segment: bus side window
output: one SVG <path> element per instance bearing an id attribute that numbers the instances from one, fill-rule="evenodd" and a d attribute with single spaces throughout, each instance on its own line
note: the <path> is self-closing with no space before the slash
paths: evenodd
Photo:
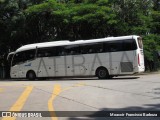
<path id="1" fill-rule="evenodd" d="M 18 52 L 20 53 L 16 53 L 14 56 L 13 62 L 12 65 L 16 65 L 21 63 L 24 62 L 24 53 L 22 52 Z"/>
<path id="2" fill-rule="evenodd" d="M 52 48 L 39 48 L 38 50 L 37 57 L 48 57 L 52 56 L 52 52 L 51 54 L 52 50 Z"/>
<path id="3" fill-rule="evenodd" d="M 111 52 L 114 52 L 123 51 L 123 45 L 122 47 L 123 43 L 120 39 L 119 41 L 112 41 L 108 42 L 109 44 L 109 49 L 110 47 L 109 51 Z"/>
<path id="4" fill-rule="evenodd" d="M 64 50 L 63 52 L 62 50 L 61 55 L 64 56 L 65 54 Z"/>
<path id="5" fill-rule="evenodd" d="M 47 57 L 51 56 L 50 55 L 50 53 L 49 52 L 45 52 L 44 56 Z"/>
<path id="6" fill-rule="evenodd" d="M 55 47 L 57 53 L 53 56 L 60 56 L 61 54 L 61 53 L 60 49 L 61 51 L 60 47 Z"/>
<path id="7" fill-rule="evenodd" d="M 57 52 L 56 47 L 47 47 L 49 48 L 45 48 L 44 51 L 44 57 L 50 57 L 57 56 Z"/>
<path id="8" fill-rule="evenodd" d="M 31 60 L 35 58 L 35 49 L 31 50 L 24 51 L 24 61 Z"/>
<path id="9" fill-rule="evenodd" d="M 56 51 L 55 56 L 64 56 L 66 54 L 65 51 L 65 50 L 63 46 L 57 46 L 59 47 L 55 47 Z"/>
<path id="10" fill-rule="evenodd" d="M 81 47 L 79 48 L 80 50 L 80 54 L 87 54 L 88 52 L 88 46 L 84 44 L 79 46 Z"/>
<path id="11" fill-rule="evenodd" d="M 38 48 L 37 57 L 44 57 L 44 51 L 43 53 L 44 49 L 40 48 Z"/>
<path id="12" fill-rule="evenodd" d="M 37 57 L 41 57 L 41 54 L 39 53 L 38 52 Z"/>
<path id="13" fill-rule="evenodd" d="M 90 44 L 85 44 L 80 46 L 80 53 L 82 54 L 86 54 L 91 53 L 89 54 L 93 53 L 97 53 L 101 52 L 99 53 L 104 52 L 104 47 L 103 43 L 92 43 Z"/>
<path id="14" fill-rule="evenodd" d="M 110 43 L 106 42 L 103 44 L 103 48 L 104 50 L 102 51 L 106 52 L 109 52 L 110 48 L 109 44 Z"/>
<path id="15" fill-rule="evenodd" d="M 93 49 L 89 49 L 88 52 L 89 53 L 93 53 Z"/>
<path id="16" fill-rule="evenodd" d="M 65 49 L 66 55 L 75 55 L 79 54 L 79 46 L 77 45 L 68 45 L 70 46 L 65 46 Z"/>
<path id="17" fill-rule="evenodd" d="M 86 46 L 86 53 L 94 53 L 94 46 L 93 48 L 94 44 L 92 43 L 87 45 Z"/>
<path id="18" fill-rule="evenodd" d="M 135 40 L 133 39 L 129 39 L 131 40 L 124 40 L 123 43 L 123 50 L 125 51 L 132 50 L 136 50 L 137 49 Z"/>
<path id="19" fill-rule="evenodd" d="M 104 50 L 103 45 L 102 43 L 94 43 L 93 47 L 92 45 L 93 49 L 92 47 L 93 51 L 93 53 L 102 53 L 104 51 L 103 48 Z"/>

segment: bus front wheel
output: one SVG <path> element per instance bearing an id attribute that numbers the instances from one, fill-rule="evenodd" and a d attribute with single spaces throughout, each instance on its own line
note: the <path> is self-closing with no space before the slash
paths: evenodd
<path id="1" fill-rule="evenodd" d="M 26 77 L 27 79 L 31 80 L 35 80 L 36 79 L 36 75 L 34 71 L 28 71 Z"/>
<path id="2" fill-rule="evenodd" d="M 96 76 L 100 79 L 104 79 L 109 78 L 109 74 L 107 69 L 103 67 L 101 67 L 97 69 L 96 72 Z"/>

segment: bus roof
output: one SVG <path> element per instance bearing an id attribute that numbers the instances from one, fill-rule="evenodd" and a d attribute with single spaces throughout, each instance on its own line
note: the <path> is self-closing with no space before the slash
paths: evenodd
<path id="1" fill-rule="evenodd" d="M 82 44 L 89 43 L 100 42 L 107 41 L 122 40 L 131 39 L 139 37 L 140 36 L 134 35 L 131 35 L 129 36 L 112 37 L 109 37 L 96 39 L 82 40 L 72 41 L 74 42 L 66 40 L 64 41 L 60 41 L 48 42 L 38 43 L 25 45 L 17 49 L 16 52 L 17 52 L 33 49 L 46 47 L 59 46 L 67 45 Z"/>

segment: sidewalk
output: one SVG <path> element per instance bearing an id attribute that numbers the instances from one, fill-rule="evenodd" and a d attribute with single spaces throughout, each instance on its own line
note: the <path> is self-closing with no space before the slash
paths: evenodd
<path id="1" fill-rule="evenodd" d="M 141 73 L 135 74 L 138 75 L 145 75 L 156 74 L 160 74 L 160 70 L 158 71 L 154 71 L 152 72 L 148 71 Z"/>

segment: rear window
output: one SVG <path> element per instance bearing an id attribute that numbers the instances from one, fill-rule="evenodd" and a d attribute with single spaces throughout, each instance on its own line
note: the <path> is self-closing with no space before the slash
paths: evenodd
<path id="1" fill-rule="evenodd" d="M 138 39 L 138 44 L 139 48 L 143 49 L 141 48 L 143 48 L 143 44 L 142 39 L 140 36 Z"/>

